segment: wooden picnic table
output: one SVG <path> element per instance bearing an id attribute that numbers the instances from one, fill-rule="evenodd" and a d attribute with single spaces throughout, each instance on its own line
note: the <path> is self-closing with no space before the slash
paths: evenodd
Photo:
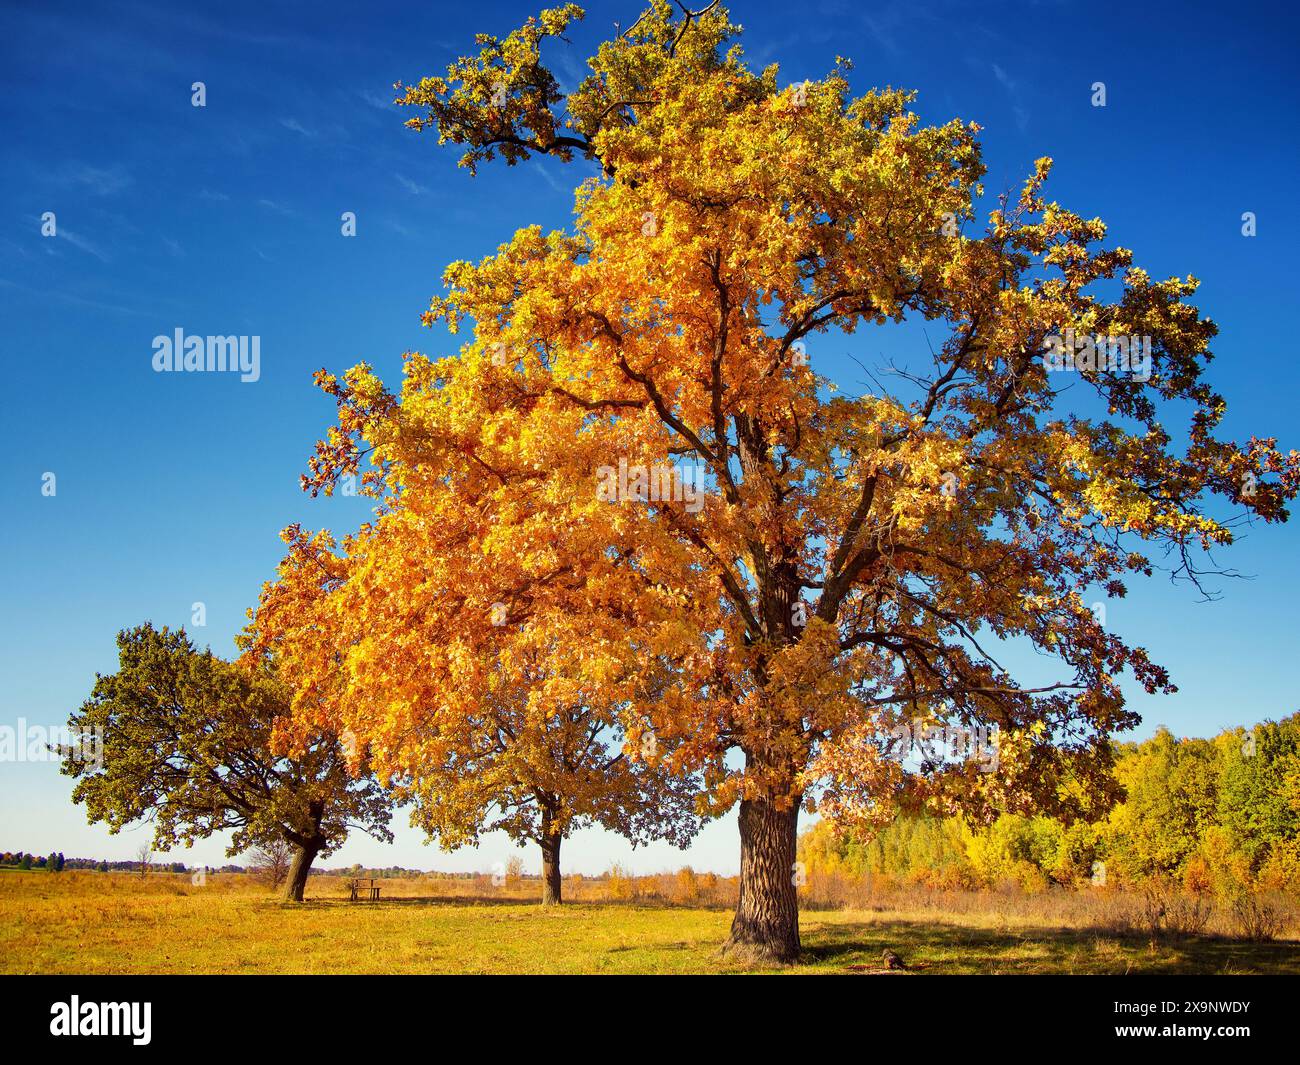
<path id="1" fill-rule="evenodd" d="M 350 891 L 350 901 L 358 901 L 363 891 L 366 893 L 368 901 L 378 901 L 380 897 L 380 887 L 376 882 L 376 878 L 352 878 L 348 883 Z M 368 886 L 363 886 L 368 880 Z"/>

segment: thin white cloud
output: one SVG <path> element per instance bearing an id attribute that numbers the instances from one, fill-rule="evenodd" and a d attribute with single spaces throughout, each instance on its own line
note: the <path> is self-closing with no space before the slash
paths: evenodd
<path id="1" fill-rule="evenodd" d="M 58 226 L 57 236 L 66 240 L 75 247 L 97 258 L 106 263 L 110 262 L 110 257 L 92 242 L 63 226 Z"/>
<path id="2" fill-rule="evenodd" d="M 541 163 L 534 161 L 530 165 L 541 175 L 544 180 L 555 192 L 565 194 L 572 192 L 572 190 L 563 186 Z"/>
<path id="3" fill-rule="evenodd" d="M 303 126 L 296 118 L 290 117 L 279 118 L 280 124 L 285 128 L 297 133 L 308 138 L 314 138 L 318 135 L 313 131 Z"/>
<path id="4" fill-rule="evenodd" d="M 97 196 L 110 196 L 120 192 L 133 184 L 134 179 L 121 164 L 117 164 L 104 168 L 81 163 L 72 163 L 67 166 L 57 175 L 56 180 L 61 186 L 82 188 Z"/>
<path id="5" fill-rule="evenodd" d="M 568 51 L 558 53 L 556 63 L 564 77 L 559 80 L 561 91 L 568 95 L 572 93 L 591 72 L 584 64 L 580 64 Z"/>
<path id="6" fill-rule="evenodd" d="M 1014 79 L 995 61 L 991 66 L 994 76 L 1007 92 L 1012 101 L 1012 111 L 1018 130 L 1024 132 L 1028 126 L 1029 112 L 1021 101 L 1022 97 L 1018 82 Z"/>
<path id="7" fill-rule="evenodd" d="M 393 106 L 394 95 L 386 96 L 368 89 L 364 89 L 359 92 L 360 98 L 372 107 L 380 110 L 389 111 Z"/>
<path id="8" fill-rule="evenodd" d="M 420 184 L 402 174 L 399 173 L 395 175 L 398 182 L 409 192 L 416 195 L 427 194 L 432 191 L 426 186 Z"/>
<path id="9" fill-rule="evenodd" d="M 147 311 L 124 305 L 86 298 L 54 288 L 34 288 L 18 284 L 7 279 L 0 278 L 0 286 L 33 297 L 36 301 L 54 302 L 78 307 L 139 316 L 157 316 L 157 307 Z"/>

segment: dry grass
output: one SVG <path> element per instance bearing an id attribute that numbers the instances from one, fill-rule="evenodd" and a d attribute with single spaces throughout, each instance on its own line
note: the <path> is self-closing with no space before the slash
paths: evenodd
<path id="1" fill-rule="evenodd" d="M 432 972 L 659 973 L 730 971 L 715 955 L 729 925 L 734 881 L 682 876 L 570 880 L 565 887 L 568 905 L 545 910 L 536 904 L 537 882 L 525 880 L 494 887 L 489 879 L 425 878 L 381 880 L 381 902 L 347 903 L 345 878 L 312 877 L 305 906 L 281 904 L 250 877 L 220 873 L 197 887 L 184 874 L 13 873 L 0 876 L 0 970 L 11 973 L 428 973 Z M 886 946 L 900 953 L 912 969 L 925 973 L 1300 973 L 1300 945 L 1293 939 L 1254 943 L 1220 934 L 1184 934 L 1140 928 L 1141 899 L 1116 892 L 1049 892 L 1038 895 L 986 892 L 878 891 L 868 898 L 832 901 L 826 884 L 805 888 L 804 959 L 786 972 L 873 972 Z M 1292 919 L 1282 935 L 1297 933 Z"/>

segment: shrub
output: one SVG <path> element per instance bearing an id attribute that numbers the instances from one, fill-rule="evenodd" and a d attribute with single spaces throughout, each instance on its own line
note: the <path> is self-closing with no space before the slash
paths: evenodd
<path id="1" fill-rule="evenodd" d="M 1197 896 L 1203 896 L 1211 894 L 1213 889 L 1213 877 L 1209 864 L 1204 857 L 1198 854 L 1194 856 L 1188 861 L 1183 874 L 1183 888 L 1190 894 Z"/>
<path id="2" fill-rule="evenodd" d="M 1287 922 L 1284 912 L 1274 901 L 1267 899 L 1254 891 L 1242 891 L 1233 895 L 1230 906 L 1235 930 L 1239 937 L 1256 942 L 1272 941 L 1278 937 Z"/>
<path id="3" fill-rule="evenodd" d="M 1300 893 L 1300 839 L 1290 839 L 1282 842 L 1273 847 L 1261 868 L 1258 877 L 1259 884 L 1270 891 L 1285 892 L 1295 895 Z"/>
<path id="4" fill-rule="evenodd" d="M 696 875 L 690 866 L 685 866 L 676 873 L 672 889 L 672 900 L 677 903 L 692 903 L 698 899 L 700 892 L 700 885 Z"/>
<path id="5" fill-rule="evenodd" d="M 634 886 L 630 874 L 621 865 L 614 863 L 607 874 L 607 886 L 609 897 L 616 900 L 631 900 L 634 896 Z"/>
<path id="6" fill-rule="evenodd" d="M 1140 887 L 1140 928 L 1154 935 L 1165 934 L 1180 936 L 1201 934 L 1205 929 L 1213 912 L 1212 903 L 1207 895 L 1189 893 L 1178 889 L 1171 880 L 1163 878 L 1149 878 Z"/>
<path id="7" fill-rule="evenodd" d="M 1011 863 L 1008 871 L 1011 883 L 1022 892 L 1026 894 L 1040 894 L 1047 891 L 1050 886 L 1050 882 L 1048 877 L 1039 866 L 1030 861 L 1022 859 Z"/>

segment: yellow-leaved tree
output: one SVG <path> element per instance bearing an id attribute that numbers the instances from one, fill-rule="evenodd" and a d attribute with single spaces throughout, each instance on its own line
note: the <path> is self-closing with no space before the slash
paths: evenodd
<path id="1" fill-rule="evenodd" d="M 545 155 L 599 165 L 578 189 L 571 231 L 521 230 L 481 263 L 452 263 L 426 317 L 468 334 L 458 354 L 441 360 L 409 353 L 400 390 L 389 391 L 365 365 L 318 381 L 338 401 L 339 423 L 319 445 L 306 486 L 321 491 L 356 473 L 383 503 L 376 523 L 345 550 L 359 577 L 332 615 L 346 651 L 345 696 L 367 706 L 366 748 L 376 769 L 423 770 L 396 752 L 428 743 L 428 764 L 442 774 L 441 715 L 484 743 L 496 725 L 477 716 L 499 668 L 517 674 L 538 654 L 547 707 L 595 703 L 620 717 L 629 760 L 655 748 L 668 771 L 699 775 L 703 813 L 739 807 L 742 891 L 727 948 L 755 958 L 790 959 L 799 953 L 795 844 L 799 808 L 819 809 L 841 822 L 882 823 L 901 802 L 948 812 L 1055 812 L 1070 778 L 1078 795 L 1106 784 L 1110 734 L 1134 724 L 1118 679 L 1127 670 L 1148 692 L 1171 688 L 1166 671 L 1100 622 L 1088 599 L 1125 594 L 1125 575 L 1151 573 L 1155 552 L 1167 552 L 1178 575 L 1198 580 L 1204 549 L 1230 543 L 1233 511 L 1281 521 L 1300 481 L 1300 457 L 1257 438 L 1240 445 L 1216 437 L 1225 404 L 1200 378 L 1216 328 L 1189 303 L 1195 279 L 1152 280 L 1124 249 L 1104 247 L 1105 229 L 1046 198 L 1047 159 L 980 224 L 975 217 L 983 169 L 975 124 L 922 125 L 903 90 L 851 95 L 843 60 L 825 78 L 793 86 L 747 67 L 726 11 L 714 3 L 699 13 L 659 0 L 589 60 L 591 74 L 565 98 L 539 51 L 582 13 L 575 5 L 547 11 L 504 39 L 480 35 L 481 52 L 398 92 L 416 114 L 409 124 L 465 148 L 464 165 Z M 817 337 L 922 320 L 932 346 L 858 395 L 842 395 L 817 373 Z M 1059 665 L 1058 679 L 1030 687 L 995 659 L 1003 641 L 1027 643 Z M 995 758 L 961 757 L 949 740 L 996 729 Z"/>
<path id="2" fill-rule="evenodd" d="M 398 801 L 415 803 L 411 821 L 448 850 L 474 843 L 485 832 L 501 830 L 516 842 L 534 842 L 541 848 L 543 905 L 562 902 L 561 846 L 573 830 L 595 824 L 636 844 L 658 839 L 684 846 L 700 827 L 693 803 L 698 787 L 692 771 L 634 717 L 633 708 L 664 700 L 673 675 L 668 667 L 648 668 L 639 648 L 622 639 L 599 640 L 585 611 L 565 602 L 545 608 L 539 596 L 520 603 L 513 590 L 522 586 L 496 567 L 487 513 L 472 510 L 464 493 L 440 492 L 433 512 L 396 510 L 342 542 L 292 526 L 283 535 L 289 547 L 276 581 L 266 584 L 242 641 L 248 660 L 271 660 L 294 691 L 293 713 L 276 723 L 279 747 L 295 753 L 323 727 L 341 735 L 348 758 L 358 769 L 372 764 Z M 636 733 L 635 756 L 629 753 L 629 731 Z M 509 603 L 491 598 L 494 586 Z"/>

